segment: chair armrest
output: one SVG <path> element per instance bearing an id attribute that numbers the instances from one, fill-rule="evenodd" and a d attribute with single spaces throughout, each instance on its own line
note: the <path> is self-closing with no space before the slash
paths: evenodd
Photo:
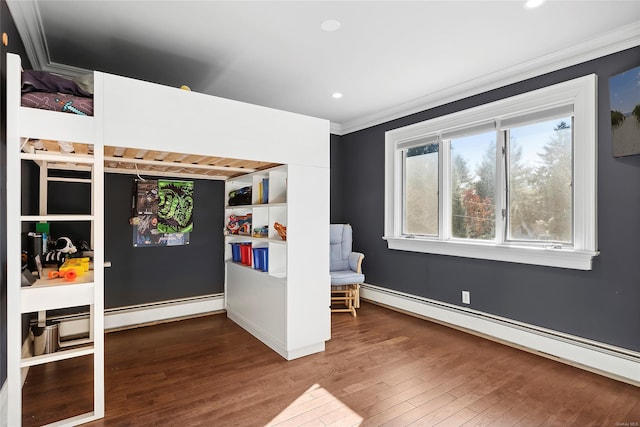
<path id="1" fill-rule="evenodd" d="M 363 254 L 359 252 L 351 252 L 349 255 L 349 265 L 350 269 L 360 274 L 362 273 L 362 262 L 364 258 L 364 254 Z"/>

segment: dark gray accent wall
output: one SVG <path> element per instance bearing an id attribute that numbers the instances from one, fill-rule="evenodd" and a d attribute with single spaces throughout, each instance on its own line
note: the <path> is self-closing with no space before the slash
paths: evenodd
<path id="1" fill-rule="evenodd" d="M 373 127 L 342 136 L 332 159 L 339 158 L 340 184 L 335 184 L 342 191 L 340 203 L 332 203 L 332 220 L 334 206 L 340 206 L 334 215 L 354 226 L 354 249 L 367 255 L 363 265 L 367 283 L 411 294 L 461 306 L 461 290 L 471 291 L 471 308 L 477 310 L 640 352 L 640 156 L 617 158 L 612 157 L 608 77 L 640 65 L 640 46 L 631 49 L 444 105 Z M 384 153 L 385 131 L 476 106 L 592 73 L 598 74 L 598 234 L 600 255 L 594 259 L 592 271 L 584 271 L 390 250 L 382 238 L 384 227 Z"/>
<path id="2" fill-rule="evenodd" d="M 194 180 L 194 229 L 190 237 L 190 245 L 170 247 L 132 247 L 133 230 L 129 222 L 131 211 L 131 201 L 132 185 L 135 176 L 129 175 L 107 174 L 105 178 L 105 260 L 112 262 L 112 268 L 105 268 L 105 308 L 113 308 L 224 292 L 224 181 Z M 145 176 L 148 180 L 153 177 Z"/>
<path id="3" fill-rule="evenodd" d="M 7 355 L 6 351 L 7 333 L 7 320 L 6 316 L 7 300 L 7 276 L 6 272 L 7 264 L 6 229 L 6 187 L 7 183 L 6 166 L 6 58 L 7 52 L 19 54 L 23 59 L 23 68 L 30 68 L 30 64 L 27 58 L 25 48 L 21 41 L 5 0 L 0 0 L 0 30 L 8 35 L 9 43 L 6 47 L 0 43 L 0 64 L 1 72 L 0 95 L 1 99 L 0 136 L 0 314 L 0 386 L 5 382 L 7 374 Z"/>
<path id="4" fill-rule="evenodd" d="M 330 219 L 331 223 L 339 223 L 343 222 L 342 217 L 342 189 L 344 172 L 342 168 L 340 149 L 340 136 L 332 134 L 330 136 L 330 194 Z"/>

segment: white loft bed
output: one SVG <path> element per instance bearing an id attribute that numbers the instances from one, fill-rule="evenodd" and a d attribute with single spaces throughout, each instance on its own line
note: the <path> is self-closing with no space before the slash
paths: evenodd
<path id="1" fill-rule="evenodd" d="M 25 309 L 39 310 L 79 304 L 93 305 L 94 344 L 90 352 L 94 357 L 94 412 L 61 422 L 71 426 L 104 416 L 103 357 L 103 241 L 103 172 L 130 173 L 142 172 L 157 175 L 211 179 L 227 179 L 276 165 L 287 165 L 286 193 L 287 242 L 284 250 L 286 273 L 276 280 L 244 271 L 227 275 L 225 286 L 227 315 L 288 360 L 324 350 L 325 341 L 330 338 L 329 283 L 329 123 L 323 120 L 98 72 L 94 72 L 94 117 L 20 107 L 20 57 L 10 54 L 7 58 L 7 174 L 8 350 L 8 425 L 19 425 L 21 414 L 21 369 L 26 363 L 21 359 L 22 335 L 21 316 Z M 20 288 L 20 223 L 52 219 L 47 216 L 21 217 L 20 170 L 22 160 L 34 160 L 49 167 L 93 167 L 94 203 L 91 217 L 94 227 L 94 280 L 80 293 L 67 284 L 64 297 L 56 292 L 62 288 L 42 290 L 43 295 L 32 295 Z M 57 141 L 72 142 L 76 148 L 74 154 L 56 153 Z M 41 139 L 48 150 L 37 150 L 29 141 Z"/>

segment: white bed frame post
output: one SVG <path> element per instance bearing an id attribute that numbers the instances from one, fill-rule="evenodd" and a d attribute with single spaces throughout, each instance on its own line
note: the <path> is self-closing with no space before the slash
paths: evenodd
<path id="1" fill-rule="evenodd" d="M 19 209 L 6 209 L 7 231 L 7 363 L 8 407 L 7 426 L 21 426 L 22 390 L 21 371 L 20 366 L 22 343 L 22 325 L 20 305 L 21 267 L 21 236 L 20 217 L 21 213 Z M 6 172 L 7 178 L 7 206 L 21 206 L 21 167 L 19 155 L 21 143 L 19 133 L 19 114 L 15 106 L 20 104 L 20 62 L 18 57 L 7 55 L 7 104 L 10 108 L 6 108 L 7 122 Z"/>

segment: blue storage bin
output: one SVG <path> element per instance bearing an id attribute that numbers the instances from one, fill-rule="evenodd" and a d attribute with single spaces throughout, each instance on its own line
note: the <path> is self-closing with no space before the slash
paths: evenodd
<path id="1" fill-rule="evenodd" d="M 260 270 L 264 272 L 268 272 L 268 248 L 264 247 L 257 248 L 253 248 L 254 268 Z"/>
<path id="2" fill-rule="evenodd" d="M 230 243 L 232 248 L 232 261 L 235 262 L 241 262 L 241 256 L 240 243 Z"/>

